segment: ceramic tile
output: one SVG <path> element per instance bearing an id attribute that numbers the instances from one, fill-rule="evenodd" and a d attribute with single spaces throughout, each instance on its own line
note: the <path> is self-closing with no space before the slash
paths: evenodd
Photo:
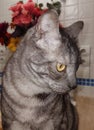
<path id="1" fill-rule="evenodd" d="M 78 19 L 81 20 L 84 22 L 83 34 L 90 33 L 94 33 L 94 18 L 89 18 L 91 19 L 87 18 L 88 19 Z"/>
<path id="2" fill-rule="evenodd" d="M 94 2 L 94 0 L 79 0 L 79 3 L 85 3 L 90 2 Z"/>
<path id="3" fill-rule="evenodd" d="M 94 79 L 86 78 L 77 78 L 77 85 L 78 85 L 82 86 L 80 85 L 87 86 L 93 86 L 94 88 Z"/>
<path id="4" fill-rule="evenodd" d="M 91 47 L 94 46 L 94 33 L 82 34 L 82 32 L 79 36 L 79 44 L 82 45 L 90 45 Z"/>
<path id="5" fill-rule="evenodd" d="M 63 1 L 63 6 L 68 6 L 77 4 L 79 1 L 77 0 L 66 0 L 65 4 Z"/>
<path id="6" fill-rule="evenodd" d="M 71 6 L 65 7 L 65 20 L 73 19 L 77 19 L 78 17 L 78 10 L 79 12 L 78 7 L 77 5 L 73 5 L 75 6 Z"/>
<path id="7" fill-rule="evenodd" d="M 8 1 L 5 0 L 3 1 L 6 1 L 7 5 L 12 5 L 18 2 L 20 0 L 7 0 Z"/>
<path id="8" fill-rule="evenodd" d="M 94 17 L 94 3 L 90 2 L 92 3 L 79 4 L 79 18 L 90 18 Z"/>
<path id="9" fill-rule="evenodd" d="M 71 20 L 65 20 L 64 22 L 64 26 L 68 27 L 69 26 L 74 23 L 78 21 L 78 19 L 73 19 Z"/>
<path id="10" fill-rule="evenodd" d="M 90 65 L 90 78 L 94 79 L 94 63 Z M 94 55 L 93 54 L 93 56 L 94 56 Z"/>
<path id="11" fill-rule="evenodd" d="M 78 77 L 83 78 L 90 78 L 90 67 L 84 67 L 80 65 L 80 66 L 77 72 L 77 78 L 80 78 Z"/>
<path id="12" fill-rule="evenodd" d="M 94 45 L 91 49 L 91 64 L 93 65 L 94 63 Z M 93 67 L 94 67 L 94 66 L 93 66 Z"/>

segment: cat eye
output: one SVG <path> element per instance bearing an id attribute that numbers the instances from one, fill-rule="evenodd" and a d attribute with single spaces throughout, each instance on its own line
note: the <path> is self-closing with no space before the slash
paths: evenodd
<path id="1" fill-rule="evenodd" d="M 57 63 L 56 68 L 58 72 L 61 72 L 65 70 L 66 69 L 66 65 L 59 63 Z"/>

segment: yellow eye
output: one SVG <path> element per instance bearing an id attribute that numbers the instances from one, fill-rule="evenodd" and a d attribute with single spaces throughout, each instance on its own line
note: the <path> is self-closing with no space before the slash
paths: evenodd
<path id="1" fill-rule="evenodd" d="M 65 70 L 66 66 L 63 64 L 57 63 L 56 68 L 58 72 L 61 72 Z"/>

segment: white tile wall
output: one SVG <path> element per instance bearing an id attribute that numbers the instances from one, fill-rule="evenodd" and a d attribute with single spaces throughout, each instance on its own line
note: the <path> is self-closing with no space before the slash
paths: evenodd
<path id="1" fill-rule="evenodd" d="M 9 11 L 9 7 L 19 1 L 17 0 L 0 0 L 0 22 L 2 22 L 6 21 L 11 22 L 11 11 Z"/>
<path id="2" fill-rule="evenodd" d="M 90 18 L 87 18 L 83 19 L 85 23 L 85 25 L 82 33 L 84 34 L 91 33 L 89 34 L 93 33 L 94 35 L 94 17 Z"/>
<path id="3" fill-rule="evenodd" d="M 93 63 L 91 64 L 90 65 L 90 78 L 92 79 L 93 78 L 94 80 L 94 63 Z M 94 55 L 93 56 L 94 58 Z"/>
<path id="4" fill-rule="evenodd" d="M 89 45 L 90 49 L 90 52 L 88 58 L 87 58 L 89 62 L 87 65 L 85 64 L 79 68 L 79 70 L 77 74 L 78 77 L 89 78 L 94 78 L 94 51 L 93 53 L 94 49 L 94 0 L 66 0 L 67 1 L 64 5 L 63 3 L 64 9 L 63 11 L 64 15 L 63 20 L 61 15 L 60 17 L 62 18 L 60 18 L 61 22 L 64 26 L 68 26 L 76 21 L 81 20 L 83 20 L 85 25 L 84 24 L 84 28 L 79 37 L 79 45 L 82 46 L 82 45 L 84 46 Z"/>
<path id="5" fill-rule="evenodd" d="M 94 0 L 66 0 L 66 3 L 62 3 L 62 14 L 60 16 L 60 20 L 63 25 L 63 26 L 67 26 L 73 23 L 74 22 L 79 20 L 83 20 L 85 24 L 83 31 L 80 35 L 79 38 L 80 39 L 79 42 L 80 45 L 90 45 L 91 50 L 90 57 L 90 65 L 85 68 L 83 69 L 83 73 L 85 73 L 86 77 L 90 78 L 94 78 L 94 66 L 93 68 L 94 64 Z M 11 14 L 10 16 L 11 12 L 8 9 L 9 7 L 18 1 L 20 0 L 0 0 L 0 22 L 6 21 L 10 22 L 11 20 Z M 52 0 L 47 0 L 41 1 L 43 0 L 38 0 L 39 4 L 40 2 L 44 2 L 45 4 L 45 6 L 48 1 L 50 2 Z M 81 76 L 80 72 L 79 70 L 79 73 Z M 33 1 L 38 1 L 36 0 L 35 0 Z M 25 1 L 27 0 L 23 0 Z M 84 77 L 83 75 L 82 77 Z M 90 69 L 89 67 L 90 66 Z"/>
<path id="6" fill-rule="evenodd" d="M 80 2 L 77 0 L 66 0 L 66 3 L 63 4 L 63 6 L 66 5 L 67 6 L 74 5 Z"/>
<path id="7" fill-rule="evenodd" d="M 82 45 L 88 45 L 89 44 L 92 48 L 93 46 L 94 34 L 92 33 L 87 33 L 85 34 L 86 33 L 79 35 L 79 44 Z"/>
<path id="8" fill-rule="evenodd" d="M 91 55 L 91 59 L 90 60 L 92 65 L 93 63 L 94 64 L 94 51 L 94 47 L 92 47 L 91 50 L 92 54 Z M 94 71 L 94 65 L 93 66 L 92 70 L 93 69 Z M 94 43 L 93 42 L 93 44 L 94 44 Z"/>
<path id="9" fill-rule="evenodd" d="M 79 4 L 79 18 L 82 18 L 80 19 L 85 18 L 93 18 L 94 16 L 94 1 L 92 2 L 87 2 L 83 4 Z"/>
<path id="10" fill-rule="evenodd" d="M 74 5 L 70 6 L 66 6 L 65 9 L 65 20 L 73 19 L 77 19 L 78 17 L 79 10 L 78 6 Z M 74 13 L 73 14 L 73 12 L 74 12 Z"/>
<path id="11" fill-rule="evenodd" d="M 85 4 L 87 2 L 93 2 L 94 0 L 79 0 L 79 3 L 82 3 L 80 4 L 84 3 Z"/>

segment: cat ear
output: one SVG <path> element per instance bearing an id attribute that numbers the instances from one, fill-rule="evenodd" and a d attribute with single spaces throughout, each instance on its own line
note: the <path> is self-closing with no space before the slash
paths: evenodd
<path id="1" fill-rule="evenodd" d="M 54 30 L 59 30 L 58 27 L 59 29 L 59 24 L 58 15 L 56 11 L 54 10 L 50 10 L 46 12 L 41 16 L 40 17 L 37 24 L 37 29 L 38 33 L 47 33 L 48 31 L 48 33 Z"/>
<path id="2" fill-rule="evenodd" d="M 77 38 L 81 30 L 83 29 L 84 23 L 83 21 L 79 21 L 74 23 L 68 27 L 65 28 L 65 31 L 71 36 L 69 37 Z"/>

